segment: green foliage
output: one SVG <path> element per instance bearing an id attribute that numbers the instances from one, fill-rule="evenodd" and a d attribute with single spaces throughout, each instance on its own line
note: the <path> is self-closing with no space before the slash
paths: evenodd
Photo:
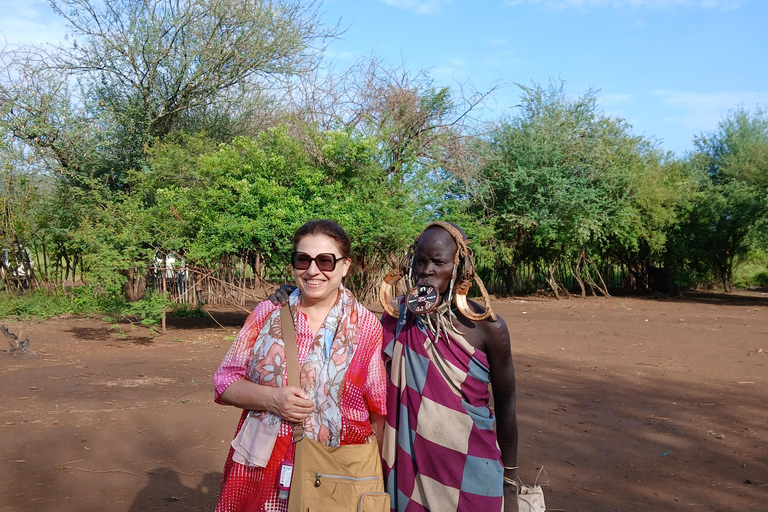
<path id="1" fill-rule="evenodd" d="M 151 293 L 146 295 L 141 299 L 135 302 L 127 303 L 121 312 L 122 317 L 127 318 L 137 318 L 140 324 L 145 326 L 156 325 L 160 322 L 164 310 L 170 307 L 171 303 L 165 295 L 155 293 Z"/>
<path id="2" fill-rule="evenodd" d="M 495 261 L 488 261 L 510 278 L 518 266 L 525 263 L 540 267 L 554 267 L 560 264 L 573 265 L 572 271 L 577 278 L 591 260 L 612 257 L 635 261 L 640 257 L 658 257 L 664 246 L 664 230 L 673 218 L 669 205 L 672 194 L 661 171 L 661 156 L 649 141 L 631 134 L 630 127 L 620 120 L 604 116 L 597 109 L 596 99 L 591 90 L 575 100 L 566 96 L 562 84 L 552 84 L 547 88 L 521 86 L 523 97 L 519 113 L 498 126 L 486 148 L 490 154 L 480 176 L 485 187 L 472 199 L 475 211 L 483 211 L 494 232 L 488 240 Z"/>
<path id="3" fill-rule="evenodd" d="M 684 242 L 675 244 L 672 251 L 682 272 L 701 273 L 705 266 L 728 292 L 732 290 L 734 282 L 733 269 L 736 258 L 746 255 L 753 248 L 766 248 L 768 221 L 768 115 L 760 109 L 753 113 L 740 109 L 730 113 L 720 124 L 716 132 L 695 139 L 696 150 L 686 162 L 694 186 L 692 195 L 678 203 L 680 222 L 676 233 Z"/>
<path id="4" fill-rule="evenodd" d="M 194 306 L 187 304 L 178 304 L 174 307 L 172 312 L 174 316 L 181 318 L 207 318 L 208 314 L 198 305 Z"/>
<path id="5" fill-rule="evenodd" d="M 352 236 L 356 267 L 350 278 L 351 286 L 364 293 L 371 293 L 379 270 L 388 254 L 399 251 L 418 228 L 418 206 L 400 182 L 388 179 L 387 174 L 376 162 L 378 149 L 374 139 L 344 131 L 317 132 L 313 134 L 313 146 L 320 150 L 314 154 L 299 140 L 288 135 L 286 129 L 276 128 L 263 133 L 257 139 L 239 138 L 208 151 L 199 151 L 206 143 L 198 137 L 186 137 L 158 145 L 151 150 L 147 183 L 158 182 L 160 176 L 184 176 L 182 180 L 173 181 L 156 191 L 155 227 L 164 239 L 159 243 L 186 248 L 188 259 L 210 266 L 226 256 L 256 251 L 277 271 L 288 266 L 292 235 L 298 227 L 313 218 L 330 218 L 340 223 Z"/>
<path id="6" fill-rule="evenodd" d="M 744 289 L 754 287 L 768 287 L 768 251 L 756 249 L 749 252 L 748 254 L 737 259 L 734 268 L 734 287 Z"/>
<path id="7" fill-rule="evenodd" d="M 0 318 L 10 318 L 43 320 L 64 314 L 97 314 L 108 313 L 105 319 L 118 317 L 125 319 L 136 319 L 143 325 L 154 325 L 158 323 L 161 317 L 163 309 L 169 307 L 169 301 L 161 295 L 149 294 L 142 300 L 128 304 L 122 295 L 105 295 L 97 291 L 92 287 L 85 286 L 68 289 L 66 293 L 60 292 L 50 292 L 42 290 L 31 291 L 24 293 L 6 293 L 0 294 Z"/>
<path id="8" fill-rule="evenodd" d="M 72 303 L 70 299 L 59 293 L 51 293 L 41 290 L 37 290 L 24 293 L 0 293 L 0 318 L 10 318 L 22 320 L 26 320 L 33 319 L 41 321 L 56 316 L 72 312 Z"/>

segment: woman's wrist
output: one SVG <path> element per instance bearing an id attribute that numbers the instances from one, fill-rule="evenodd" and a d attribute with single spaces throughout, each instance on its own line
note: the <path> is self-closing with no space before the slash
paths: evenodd
<path id="1" fill-rule="evenodd" d="M 264 399 L 265 403 L 265 409 L 269 412 L 278 416 L 280 416 L 280 408 L 277 402 L 276 392 L 280 388 L 276 388 L 271 386 L 263 386 L 263 392 L 265 395 Z"/>

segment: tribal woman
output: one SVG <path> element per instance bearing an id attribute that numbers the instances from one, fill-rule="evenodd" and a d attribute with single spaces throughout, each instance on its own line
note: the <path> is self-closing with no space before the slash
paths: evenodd
<path id="1" fill-rule="evenodd" d="M 515 378 L 508 331 L 505 323 L 492 312 L 487 291 L 475 273 L 470 249 L 464 233 L 451 223 L 436 222 L 428 226 L 417 238 L 398 267 L 388 274 L 381 288 L 380 296 L 383 309 L 384 349 L 390 378 L 387 401 L 388 412 L 382 445 L 386 486 L 395 512 L 467 512 L 480 510 L 484 512 L 517 511 L 517 424 L 515 406 Z M 474 280 L 485 298 L 485 307 L 466 299 L 466 294 Z M 405 296 L 392 302 L 391 286 L 404 277 L 408 291 Z M 492 384 L 495 413 L 490 409 L 489 384 Z"/>

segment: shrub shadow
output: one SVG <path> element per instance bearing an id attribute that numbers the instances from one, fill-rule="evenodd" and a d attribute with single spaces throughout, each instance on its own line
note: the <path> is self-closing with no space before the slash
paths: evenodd
<path id="1" fill-rule="evenodd" d="M 195 511 L 209 511 L 215 508 L 218 498 L 218 493 L 221 477 L 220 473 L 205 474 L 201 482 L 195 487 L 185 486 L 179 473 L 169 467 L 160 467 L 146 472 L 148 479 L 147 485 L 138 492 L 128 512 L 134 512 L 160 510 Z"/>
<path id="2" fill-rule="evenodd" d="M 522 356 L 516 359 L 518 417 L 520 436 L 519 474 L 525 483 L 532 484 L 542 465 L 545 471 L 537 479 L 544 484 L 547 508 L 569 511 L 736 510 L 733 505 L 748 504 L 743 510 L 764 510 L 768 480 L 768 460 L 762 447 L 767 439 L 765 427 L 768 422 L 765 391 L 758 388 L 739 390 L 738 396 L 724 392 L 722 386 L 685 383 L 662 375 L 661 371 L 644 367 L 645 377 L 635 374 L 618 375 L 599 368 L 563 369 L 561 360 L 538 357 Z"/>

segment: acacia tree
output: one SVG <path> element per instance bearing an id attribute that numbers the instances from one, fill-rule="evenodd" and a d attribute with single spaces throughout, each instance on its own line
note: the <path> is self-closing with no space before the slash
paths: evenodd
<path id="1" fill-rule="evenodd" d="M 99 262 L 84 256 L 102 254 L 107 262 L 120 255 L 119 263 L 106 270 L 114 286 L 143 268 L 156 242 L 153 233 L 144 229 L 153 217 L 156 193 L 137 195 L 129 189 L 142 181 L 138 175 L 146 169 L 146 150 L 158 140 L 181 130 L 231 134 L 237 114 L 247 115 L 281 81 L 315 67 L 323 38 L 335 36 L 335 28 L 325 27 L 315 6 L 296 0 L 254 0 L 246 2 L 231 0 L 151 0 L 140 2 L 125 0 L 52 0 L 51 7 L 68 22 L 70 36 L 56 47 L 3 49 L 0 83 L 0 123 L 12 139 L 28 145 L 57 179 L 63 210 L 47 208 L 43 224 L 45 235 L 63 255 L 81 257 L 81 266 L 96 275 Z M 68 241 L 61 240 L 62 228 L 68 232 Z M 131 218 L 130 225 L 111 220 Z M 77 197 L 78 205 L 65 201 Z"/>
<path id="2" fill-rule="evenodd" d="M 606 212 L 606 224 L 605 237 L 597 248 L 605 261 L 621 264 L 628 272 L 633 281 L 625 284 L 635 289 L 646 291 L 669 292 L 672 285 L 668 267 L 667 243 L 669 231 L 677 223 L 676 204 L 688 193 L 689 181 L 670 156 L 662 153 L 652 141 L 631 134 L 627 125 L 621 122 L 614 122 L 611 135 L 605 142 L 610 151 L 604 156 L 611 161 L 605 168 L 602 186 L 607 201 L 613 206 Z"/>
<path id="3" fill-rule="evenodd" d="M 255 255 L 276 273 L 288 265 L 292 233 L 309 218 L 331 218 L 343 225 L 353 240 L 354 266 L 348 281 L 361 298 L 373 298 L 385 255 L 400 249 L 424 220 L 418 217 L 417 207 L 397 180 L 390 180 L 376 160 L 377 140 L 344 131 L 325 131 L 315 134 L 323 155 L 317 156 L 301 141 L 289 136 L 283 127 L 265 131 L 256 138 L 236 138 L 232 144 L 209 147 L 198 137 L 186 137 L 160 144 L 151 149 L 150 168 L 142 179 L 156 174 L 182 176 L 178 181 L 168 183 L 157 191 L 156 229 L 167 243 L 186 248 L 187 261 L 210 266 L 230 255 Z M 152 189 L 154 180 L 149 179 L 145 185 Z"/>
<path id="4" fill-rule="evenodd" d="M 706 262 L 727 293 L 733 290 L 733 266 L 736 258 L 745 254 L 750 250 L 752 242 L 764 243 L 768 220 L 768 114 L 759 108 L 754 113 L 739 107 L 720 122 L 717 132 L 701 135 L 694 140 L 695 149 L 687 162 L 696 186 L 692 199 L 680 205 L 682 221 L 676 233 L 686 243 L 678 243 L 675 247 L 678 259 L 693 267 L 698 262 Z"/>
<path id="5" fill-rule="evenodd" d="M 378 58 L 363 58 L 341 74 L 323 70 L 291 85 L 288 99 L 293 111 L 292 125 L 318 127 L 322 130 L 345 130 L 378 140 L 378 162 L 388 175 L 402 183 L 417 181 L 420 188 L 429 188 L 429 183 L 423 181 L 424 175 L 431 175 L 432 185 L 439 179 L 451 176 L 469 177 L 476 166 L 478 155 L 468 149 L 472 141 L 485 124 L 477 120 L 486 100 L 495 90 L 476 91 L 470 84 L 460 84 L 454 88 L 436 86 L 426 70 L 414 72 L 403 66 L 391 66 Z M 315 145 L 312 141 L 308 141 L 309 146 Z M 294 133 L 298 138 L 304 134 Z M 314 133 L 314 127 L 307 132 Z"/>
<path id="6" fill-rule="evenodd" d="M 54 49 L 24 48 L 10 52 L 5 60 L 10 70 L 0 92 L 2 102 L 21 106 L 5 113 L 15 124 L 20 137 L 40 147 L 56 148 L 67 144 L 60 139 L 67 136 L 69 127 L 51 121 L 73 101 L 65 94 L 73 76 L 81 87 L 76 102 L 86 124 L 111 135 L 89 149 L 109 153 L 109 165 L 99 165 L 87 172 L 91 174 L 111 174 L 104 179 L 113 189 L 121 185 L 125 170 L 139 167 L 145 146 L 155 139 L 164 137 L 199 114 L 201 119 L 215 123 L 221 121 L 220 112 L 237 112 L 242 101 L 253 97 L 252 89 L 263 90 L 286 78 L 311 68 L 319 57 L 318 42 L 335 35 L 335 29 L 324 27 L 315 6 L 296 0 L 216 0 L 212 2 L 197 0 L 152 0 L 144 2 L 125 0 L 52 0 L 51 7 L 67 21 L 71 32 L 69 38 Z M 24 108 L 24 103 L 34 103 L 29 95 L 20 97 L 16 81 L 51 70 L 58 74 L 61 86 L 52 88 L 51 101 L 37 109 Z M 55 151 L 60 166 L 82 172 L 65 151 Z M 24 130 L 33 124 L 35 130 Z"/>
<path id="7" fill-rule="evenodd" d="M 643 225 L 648 216 L 637 197 L 644 191 L 641 184 L 657 168 L 658 156 L 650 142 L 631 134 L 629 126 L 624 121 L 603 116 L 597 109 L 596 98 L 592 90 L 573 100 L 565 94 L 563 84 L 551 83 L 548 88 L 521 86 L 523 95 L 519 113 L 501 124 L 490 139 L 488 160 L 480 175 L 481 187 L 473 202 L 478 210 L 486 209 L 485 218 L 493 227 L 493 235 L 489 242 L 497 259 L 494 263 L 501 269 L 508 291 L 512 291 L 517 268 L 520 263 L 528 263 L 543 272 L 556 295 L 567 291 L 556 271 L 564 266 L 579 285 L 583 297 L 587 288 L 609 294 L 596 265 L 607 258 L 610 249 L 617 252 L 631 248 L 643 235 Z"/>
<path id="8" fill-rule="evenodd" d="M 523 97 L 519 113 L 510 119 L 502 122 L 492 136 L 489 149 L 491 156 L 481 174 L 482 188 L 473 201 L 479 207 L 488 207 L 487 217 L 494 228 L 494 235 L 490 242 L 497 257 L 496 265 L 502 269 L 508 291 L 513 290 L 517 267 L 524 261 L 536 266 L 544 264 L 550 285 L 555 293 L 561 289 L 554 276 L 554 267 L 574 246 L 569 238 L 577 229 L 583 236 L 579 248 L 588 240 L 599 219 L 586 213 L 594 204 L 594 189 L 588 186 L 591 179 L 589 156 L 594 140 L 591 136 L 595 98 L 590 93 L 574 101 L 565 96 L 562 85 L 551 84 L 549 88 L 521 86 Z"/>

